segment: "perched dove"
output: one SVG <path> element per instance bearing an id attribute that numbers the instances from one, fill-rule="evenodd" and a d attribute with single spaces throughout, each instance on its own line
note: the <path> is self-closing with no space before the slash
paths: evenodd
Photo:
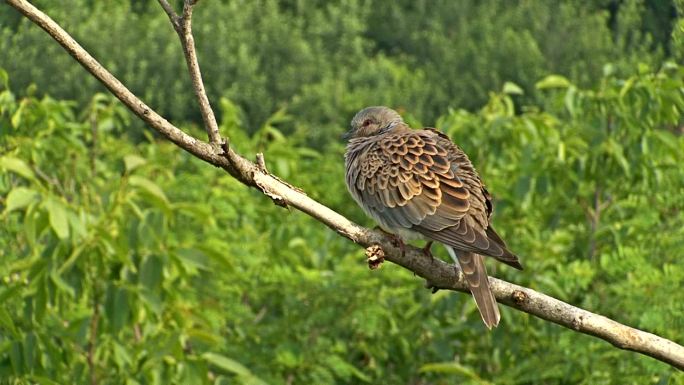
<path id="1" fill-rule="evenodd" d="M 483 255 L 489 256 L 518 269 L 523 269 L 517 257 L 508 250 L 504 242 L 489 224 L 492 208 L 491 198 L 466 154 L 444 134 L 432 129 L 412 130 L 395 110 L 385 107 L 368 107 L 357 113 L 352 120 L 346 150 L 346 184 L 356 202 L 386 231 L 407 239 L 421 238 L 442 243 L 462 271 L 485 324 L 490 329 L 499 323 L 500 315 L 496 301 L 490 289 Z"/>

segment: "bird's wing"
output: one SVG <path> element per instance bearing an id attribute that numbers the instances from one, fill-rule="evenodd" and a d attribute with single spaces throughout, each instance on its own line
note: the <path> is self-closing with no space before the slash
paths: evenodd
<path id="1" fill-rule="evenodd" d="M 478 244 L 474 248 L 467 244 L 460 249 L 490 256 L 517 269 L 523 269 L 517 257 L 508 250 L 506 244 L 491 226 L 489 222 L 493 209 L 492 199 L 467 155 L 443 133 L 432 128 L 421 131 L 431 134 L 438 145 L 446 149 L 449 155 L 450 163 L 456 177 L 462 181 L 470 193 L 469 201 L 470 207 L 460 226 L 454 226 L 435 232 L 430 230 L 422 231 L 423 234 L 434 239 L 458 248 L 458 243 L 464 240 L 459 235 L 466 231 L 460 227 L 464 225 L 468 228 L 472 228 L 477 235 L 477 240 L 483 233 L 488 244 L 485 248 Z"/>
<path id="2" fill-rule="evenodd" d="M 384 225 L 393 228 L 407 228 L 458 249 L 492 256 L 520 269 L 517 259 L 500 241 L 499 237 L 490 236 L 488 223 L 491 205 L 486 198 L 481 182 L 467 156 L 444 135 L 432 130 L 403 131 L 385 136 L 376 142 L 353 160 L 355 167 L 349 167 L 347 184 L 355 197 L 363 207 Z"/>

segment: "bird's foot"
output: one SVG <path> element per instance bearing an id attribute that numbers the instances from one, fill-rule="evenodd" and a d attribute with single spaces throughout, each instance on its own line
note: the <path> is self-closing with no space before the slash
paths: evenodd
<path id="1" fill-rule="evenodd" d="M 398 235 L 385 231 L 385 230 L 378 226 L 376 226 L 375 229 L 383 233 L 390 238 L 391 238 L 392 244 L 395 247 L 400 249 L 401 253 L 401 257 L 405 256 L 406 249 L 406 245 L 402 238 Z"/>
<path id="2" fill-rule="evenodd" d="M 378 245 L 373 245 L 366 248 L 367 263 L 370 269 L 373 270 L 378 269 L 384 261 L 385 255 L 383 249 Z"/>
<path id="3" fill-rule="evenodd" d="M 424 247 L 422 248 L 423 254 L 429 257 L 430 257 L 431 261 L 433 262 L 435 258 L 431 252 L 431 247 L 433 243 L 433 241 L 428 241 Z"/>
<path id="4" fill-rule="evenodd" d="M 430 281 L 428 280 L 426 280 L 425 285 L 426 288 L 431 290 L 432 295 L 433 294 L 440 290 L 437 286 Z"/>
<path id="5" fill-rule="evenodd" d="M 459 281 L 463 278 L 462 275 L 464 274 L 460 266 L 456 263 L 454 263 L 453 266 L 455 272 L 456 278 L 457 276 L 457 281 Z"/>

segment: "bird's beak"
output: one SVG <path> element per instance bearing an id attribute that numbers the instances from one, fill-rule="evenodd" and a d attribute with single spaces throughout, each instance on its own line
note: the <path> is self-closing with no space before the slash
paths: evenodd
<path id="1" fill-rule="evenodd" d="M 354 130 L 350 130 L 341 135 L 341 139 L 345 140 L 345 141 L 349 140 L 352 137 L 353 131 Z"/>

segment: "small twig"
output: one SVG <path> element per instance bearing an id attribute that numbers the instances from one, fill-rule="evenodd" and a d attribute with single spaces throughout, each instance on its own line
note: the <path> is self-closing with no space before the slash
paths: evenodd
<path id="1" fill-rule="evenodd" d="M 180 28 L 179 17 L 176 13 L 172 6 L 169 4 L 167 0 L 159 0 L 159 2 L 162 7 L 167 14 L 175 30 L 177 30 Z"/>
<path id="2" fill-rule="evenodd" d="M 60 183 L 58 178 L 51 177 L 41 170 L 38 166 L 34 166 L 33 169 L 37 176 L 39 177 L 49 184 L 55 187 L 59 192 L 62 196 L 67 197 L 71 195 L 66 193 L 66 189 Z"/>
<path id="3" fill-rule="evenodd" d="M 285 181 L 273 174 L 269 172 L 266 166 L 264 155 L 262 152 L 256 154 L 255 158 L 257 169 L 261 172 L 270 176 L 286 186 L 305 195 L 307 194 L 301 189 Z"/>
<path id="4" fill-rule="evenodd" d="M 260 152 L 256 154 L 256 162 L 258 169 L 264 173 L 268 173 L 268 171 L 266 167 L 263 153 Z"/>
<path id="5" fill-rule="evenodd" d="M 139 323 L 135 323 L 133 328 L 135 340 L 138 343 L 142 341 L 142 332 Z"/>
<path id="6" fill-rule="evenodd" d="M 190 76 L 193 88 L 198 101 L 199 106 L 208 136 L 210 143 L 214 146 L 216 151 L 220 151 L 221 139 L 217 122 L 206 93 L 197 57 L 193 34 L 192 33 L 192 16 L 193 8 L 198 0 L 185 0 L 181 17 L 178 16 L 170 5 L 167 0 L 159 0 L 159 3 L 167 14 L 172 24 L 180 39 Z"/>

